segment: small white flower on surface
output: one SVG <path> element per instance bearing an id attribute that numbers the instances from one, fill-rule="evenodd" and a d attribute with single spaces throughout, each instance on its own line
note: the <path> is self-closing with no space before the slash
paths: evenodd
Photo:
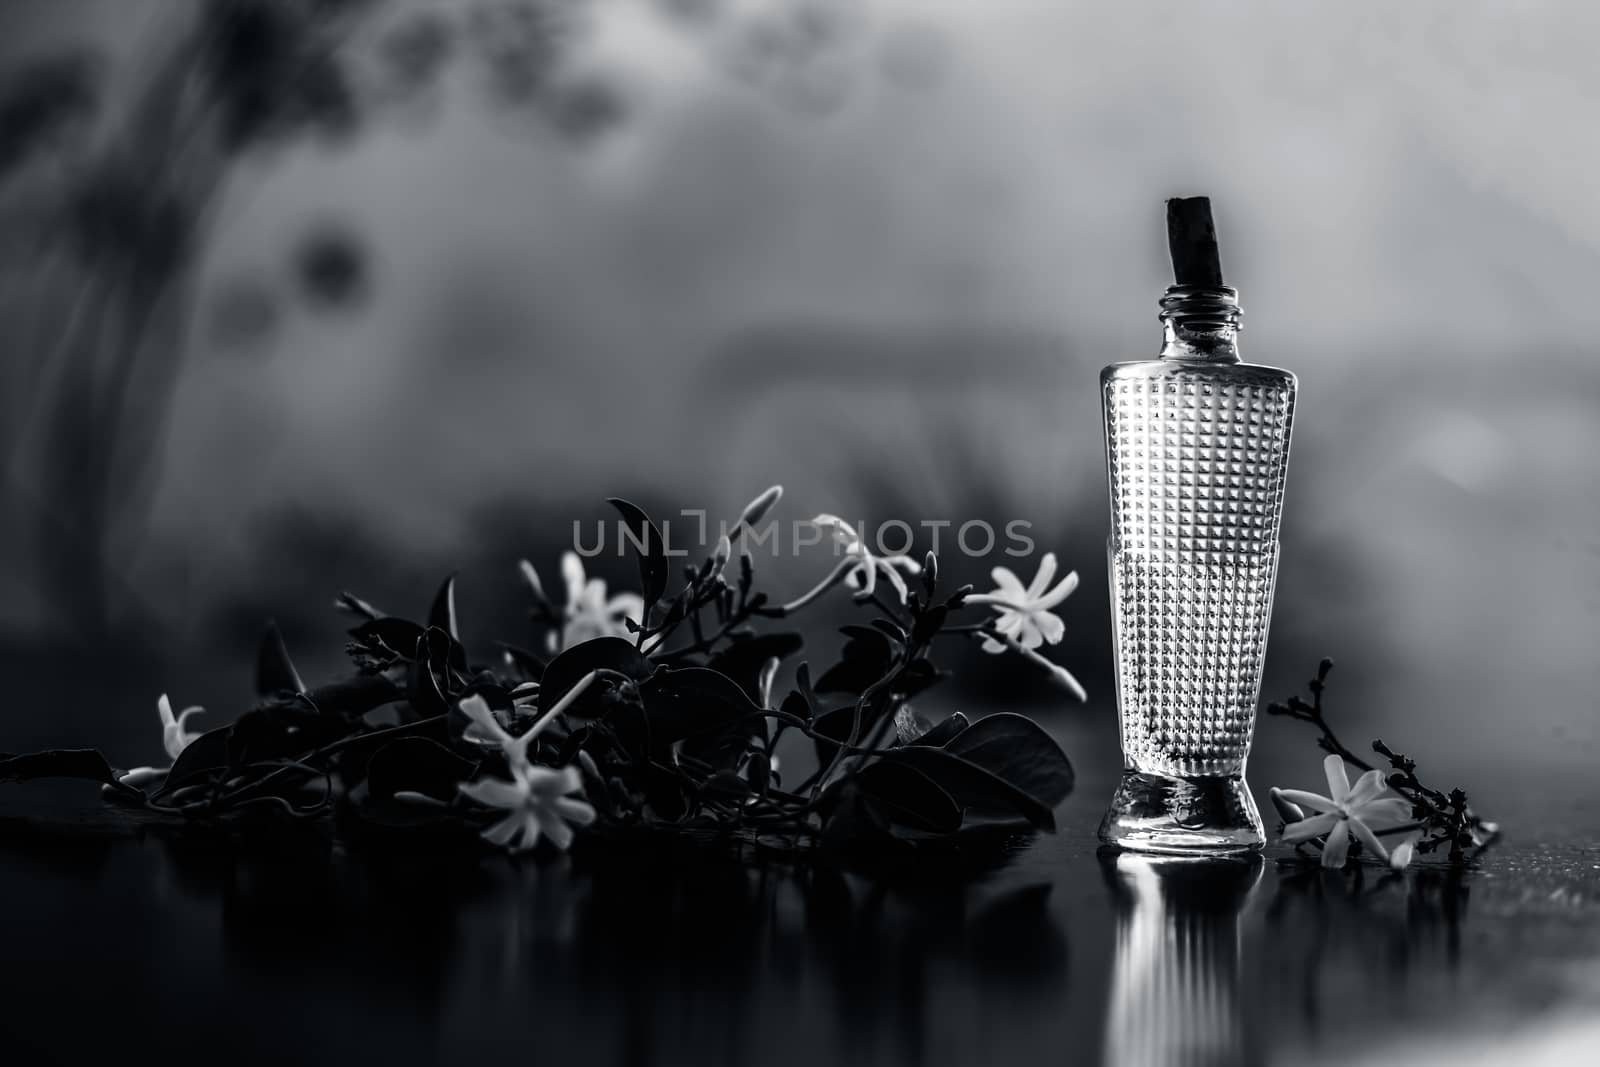
<path id="1" fill-rule="evenodd" d="M 795 611 L 809 603 L 842 579 L 861 598 L 873 596 L 880 575 L 890 584 L 902 604 L 908 600 L 908 589 L 899 571 L 912 575 L 920 574 L 922 565 L 906 554 L 878 556 L 872 554 L 865 540 L 845 520 L 830 514 L 819 514 L 811 522 L 818 527 L 831 530 L 835 546 L 843 551 L 843 557 L 831 572 L 814 588 L 783 607 L 785 613 Z"/>
<path id="2" fill-rule="evenodd" d="M 1330 795 L 1325 797 L 1306 791 L 1291 789 L 1274 790 L 1274 796 L 1300 808 L 1317 813 L 1286 825 L 1281 839 L 1285 842 L 1299 844 L 1327 834 L 1321 861 L 1324 868 L 1341 869 L 1347 860 L 1350 838 L 1354 838 L 1383 861 L 1399 868 L 1409 862 L 1414 852 L 1414 839 L 1402 841 L 1391 855 L 1375 832 L 1401 826 L 1411 821 L 1412 803 L 1388 788 L 1382 772 L 1376 769 L 1365 772 L 1352 788 L 1343 760 L 1339 755 L 1329 754 L 1323 762 Z"/>
<path id="3" fill-rule="evenodd" d="M 566 600 L 561 640 L 563 649 L 597 637 L 628 635 L 626 619 L 641 623 L 644 607 L 642 596 L 632 593 L 624 593 L 607 598 L 605 580 L 587 577 L 581 558 L 574 552 L 569 551 L 562 556 L 561 569 L 566 586 Z"/>
<path id="4" fill-rule="evenodd" d="M 165 693 L 158 698 L 158 711 L 162 726 L 164 748 L 169 758 L 175 761 L 185 748 L 197 738 L 201 736 L 201 732 L 190 732 L 185 725 L 191 716 L 204 712 L 204 708 L 199 706 L 190 706 L 175 716 L 169 698 Z"/>
<path id="5" fill-rule="evenodd" d="M 584 676 L 523 734 L 514 737 L 505 729 L 482 696 L 474 694 L 461 700 L 458 706 L 470 721 L 463 735 L 466 740 L 485 745 L 500 745 L 511 768 L 526 767 L 528 763 L 527 753 L 530 745 L 550 724 L 587 690 L 597 677 L 597 672 L 592 671 Z"/>
<path id="6" fill-rule="evenodd" d="M 489 778 L 462 784 L 458 787 L 462 794 L 485 806 L 504 810 L 507 814 L 482 832 L 482 837 L 493 844 L 514 851 L 525 851 L 534 848 L 541 836 L 547 836 L 560 850 L 568 849 L 574 836 L 571 825 L 586 826 L 595 821 L 596 810 L 580 797 L 582 782 L 578 769 L 571 766 L 559 769 L 524 765 L 513 768 L 513 781 Z"/>
<path id="7" fill-rule="evenodd" d="M 1017 575 L 1007 567 L 996 567 L 990 572 L 997 587 L 989 593 L 967 596 L 966 604 L 989 604 L 998 612 L 997 631 L 1027 649 L 1036 649 L 1047 643 L 1053 645 L 1061 641 L 1065 632 L 1065 622 L 1053 612 L 1077 587 L 1079 579 L 1075 571 L 1069 573 L 1051 589 L 1050 584 L 1057 570 L 1057 560 L 1054 553 L 1046 553 L 1041 559 L 1039 569 L 1031 585 L 1024 587 Z M 985 652 L 1000 653 L 1009 647 L 1003 642 L 991 637 L 983 645 Z"/>

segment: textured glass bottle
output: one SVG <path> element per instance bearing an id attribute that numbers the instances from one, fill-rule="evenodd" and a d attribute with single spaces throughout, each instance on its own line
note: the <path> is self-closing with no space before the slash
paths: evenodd
<path id="1" fill-rule="evenodd" d="M 1161 301 L 1166 340 L 1159 359 L 1112 365 L 1101 374 L 1112 522 L 1108 546 L 1124 775 L 1101 828 L 1102 839 L 1123 847 L 1158 852 L 1234 851 L 1262 845 L 1262 822 L 1243 778 L 1253 732 L 1278 559 L 1278 539 L 1297 381 L 1286 371 L 1239 362 L 1237 346 L 1240 312 L 1235 289 L 1219 285 L 1173 285 Z"/>

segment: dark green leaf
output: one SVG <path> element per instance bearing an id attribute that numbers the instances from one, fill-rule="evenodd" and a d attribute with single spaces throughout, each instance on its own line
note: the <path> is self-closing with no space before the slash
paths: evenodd
<path id="1" fill-rule="evenodd" d="M 747 721 L 755 725 L 760 711 L 739 686 L 725 675 L 708 668 L 692 667 L 677 669 L 662 669 L 639 688 L 648 714 L 653 746 L 660 747 L 691 736 L 716 732 Z"/>
<path id="2" fill-rule="evenodd" d="M 944 744 L 944 750 L 982 767 L 1052 809 L 1071 793 L 1075 778 L 1072 765 L 1055 740 L 1039 726 L 1024 716 L 1013 713 L 998 713 L 978 720 Z"/>
<path id="3" fill-rule="evenodd" d="M 429 739 L 422 737 L 402 737 L 381 747 L 371 757 L 367 768 L 368 794 L 376 801 L 389 801 L 398 790 L 416 792 L 448 802 L 455 796 L 459 784 L 472 778 L 477 766 L 474 762 Z"/>
<path id="4" fill-rule="evenodd" d="M 891 822 L 914 830 L 932 834 L 949 834 L 959 829 L 962 822 L 962 811 L 950 793 L 921 771 L 909 765 L 879 760 L 862 769 L 854 778 L 858 787 L 875 801 Z"/>
<path id="5" fill-rule="evenodd" d="M 886 762 L 899 762 L 919 770 L 947 791 L 963 809 L 973 809 L 984 814 L 999 813 L 1009 817 L 1018 817 L 1036 826 L 1054 831 L 1055 825 L 1052 808 L 983 767 L 948 751 L 918 744 L 889 750 L 881 759 Z"/>
<path id="6" fill-rule="evenodd" d="M 906 666 L 896 680 L 895 691 L 903 698 L 909 699 L 939 683 L 948 677 L 948 672 L 940 671 L 926 658 L 918 658 Z"/>
<path id="7" fill-rule="evenodd" d="M 753 701 L 758 700 L 758 678 L 763 665 L 771 658 L 783 659 L 800 651 L 804 644 L 803 635 L 793 632 L 772 632 L 735 641 L 708 661 L 706 665 L 734 680 Z"/>
<path id="8" fill-rule="evenodd" d="M 111 784 L 116 784 L 115 772 L 103 755 L 96 749 L 57 749 L 17 755 L 0 755 L 0 782 L 18 782 L 41 778 L 76 778 Z"/>
<path id="9" fill-rule="evenodd" d="M 825 764 L 832 761 L 837 751 L 838 743 L 849 741 L 852 728 L 855 723 L 857 701 L 853 701 L 820 711 L 813 721 L 813 731 L 820 736 L 813 738 L 819 761 Z M 883 715 L 888 714 L 891 704 L 887 696 L 881 696 L 871 701 L 861 709 L 861 718 L 857 739 L 858 743 L 869 736 Z"/>
<path id="10" fill-rule="evenodd" d="M 895 650 L 892 641 L 880 631 L 860 626 L 847 626 L 840 629 L 848 638 L 841 652 L 841 660 L 818 678 L 814 686 L 818 692 L 862 693 L 887 673 L 893 661 Z"/>
<path id="11" fill-rule="evenodd" d="M 275 622 L 269 622 L 262 635 L 258 648 L 256 668 L 256 691 L 258 696 L 268 697 L 283 693 L 301 693 L 305 691 L 305 686 L 292 662 L 281 634 Z"/>
<path id="12" fill-rule="evenodd" d="M 224 769 L 228 761 L 228 740 L 231 729 L 231 724 L 208 731 L 192 741 L 177 757 L 158 796 L 195 781 L 210 773 Z"/>
<path id="13" fill-rule="evenodd" d="M 416 659 L 412 660 L 408 681 L 407 698 L 415 712 L 424 718 L 447 713 L 459 692 L 453 668 L 459 646 L 443 629 L 430 626 L 423 634 L 417 648 Z"/>
<path id="14" fill-rule="evenodd" d="M 383 705 L 402 699 L 404 694 L 396 685 L 382 676 L 358 674 L 352 677 L 317 687 L 305 693 L 304 698 L 325 714 L 336 715 L 346 718 L 357 718 Z"/>
<path id="15" fill-rule="evenodd" d="M 920 739 L 920 743 L 930 746 L 943 746 L 958 734 L 969 726 L 969 719 L 959 711 L 952 714 L 941 722 L 935 725 Z"/>
<path id="16" fill-rule="evenodd" d="M 618 637 L 599 637 L 573 646 L 560 654 L 545 667 L 542 677 L 539 698 L 539 711 L 547 711 L 590 671 L 613 671 L 636 684 L 649 679 L 656 667 L 630 642 Z M 595 691 L 604 687 L 596 685 L 584 694 L 566 713 L 573 718 L 593 718 L 600 714 L 605 704 L 602 694 Z"/>
<path id="17" fill-rule="evenodd" d="M 451 575 L 443 583 L 437 592 L 430 608 L 427 625 L 444 630 L 454 640 L 459 642 L 460 634 L 455 599 L 455 575 Z"/>
<path id="18" fill-rule="evenodd" d="M 380 617 L 368 621 L 350 630 L 350 634 L 359 644 L 375 650 L 384 649 L 408 659 L 415 659 L 424 632 L 423 627 L 411 621 L 394 617 Z"/>
<path id="19" fill-rule="evenodd" d="M 811 709 L 802 694 L 796 690 L 789 693 L 783 700 L 780 706 L 781 711 L 805 721 L 809 722 L 811 718 Z"/>
<path id="20" fill-rule="evenodd" d="M 926 643 L 942 628 L 948 615 L 948 608 L 942 605 L 937 605 L 920 614 L 913 625 L 912 638 L 919 643 Z"/>
<path id="21" fill-rule="evenodd" d="M 817 700 L 813 687 L 809 665 L 808 661 L 803 661 L 796 667 L 795 678 L 799 693 L 809 709 L 814 710 L 817 706 Z M 808 713 L 805 717 L 809 719 L 811 717 Z"/>
<path id="22" fill-rule="evenodd" d="M 905 630 L 897 623 L 882 617 L 871 619 L 871 625 L 892 640 L 901 643 L 905 643 L 908 636 Z"/>
<path id="23" fill-rule="evenodd" d="M 304 702 L 296 701 L 260 707 L 244 713 L 228 729 L 226 764 L 229 768 L 238 768 L 250 763 L 302 755 L 348 734 L 351 729 L 349 722 L 333 717 L 321 715 Z"/>
<path id="24" fill-rule="evenodd" d="M 666 590 L 670 569 L 664 540 L 659 530 L 644 511 L 625 499 L 608 497 L 607 502 L 613 505 L 623 517 L 637 546 L 642 545 L 639 558 L 641 593 L 647 606 L 658 602 Z"/>

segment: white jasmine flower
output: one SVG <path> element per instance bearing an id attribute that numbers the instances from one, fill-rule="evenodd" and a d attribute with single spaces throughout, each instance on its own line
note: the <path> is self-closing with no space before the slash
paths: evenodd
<path id="1" fill-rule="evenodd" d="M 1322 855 L 1322 867 L 1336 869 L 1344 867 L 1352 835 L 1384 862 L 1403 867 L 1414 854 L 1414 839 L 1401 842 L 1392 856 L 1374 831 L 1400 827 L 1411 820 L 1412 803 L 1388 788 L 1381 770 L 1369 770 L 1351 787 L 1343 759 L 1331 753 L 1323 762 L 1330 795 L 1325 797 L 1305 791 L 1292 789 L 1275 790 L 1274 796 L 1300 808 L 1317 813 L 1286 825 L 1282 837 L 1283 841 L 1297 844 L 1327 834 Z"/>
<path id="2" fill-rule="evenodd" d="M 907 601 L 908 589 L 899 571 L 915 576 L 921 572 L 921 564 L 905 554 L 878 556 L 872 554 L 863 538 L 844 519 L 828 514 L 820 514 L 812 520 L 814 525 L 831 530 L 835 544 L 844 554 L 838 565 L 813 589 L 783 607 L 784 612 L 797 611 L 842 579 L 863 598 L 875 593 L 877 580 L 880 574 L 894 589 L 901 604 Z"/>
<path id="3" fill-rule="evenodd" d="M 595 808 L 579 797 L 582 787 L 580 772 L 572 765 L 561 769 L 525 765 L 514 766 L 511 782 L 490 777 L 458 786 L 460 793 L 486 806 L 504 810 L 508 814 L 482 832 L 481 837 L 493 844 L 514 851 L 531 850 L 544 834 L 560 849 L 568 848 L 573 838 L 572 825 L 587 826 L 596 819 Z"/>
<path id="4" fill-rule="evenodd" d="M 204 708 L 199 706 L 190 706 L 175 716 L 169 698 L 165 693 L 158 698 L 158 711 L 162 725 L 163 744 L 168 757 L 175 761 L 185 748 L 197 738 L 201 736 L 201 732 L 190 732 L 185 725 L 191 716 L 204 712 Z"/>
<path id="5" fill-rule="evenodd" d="M 1031 585 L 1025 587 L 1015 573 L 1006 567 L 996 567 L 990 572 L 997 587 L 988 594 L 968 595 L 966 604 L 988 604 L 998 612 L 996 629 L 1000 635 L 1011 638 L 1024 649 L 1036 649 L 1046 643 L 1054 645 L 1062 640 L 1065 630 L 1064 621 L 1052 611 L 1076 589 L 1079 579 L 1075 571 L 1069 573 L 1051 589 L 1050 584 L 1057 570 L 1057 560 L 1054 553 L 1046 553 L 1041 559 L 1039 569 Z M 991 637 L 983 645 L 985 652 L 1002 653 L 1009 646 L 1001 640 Z"/>
<path id="6" fill-rule="evenodd" d="M 462 736 L 467 740 L 486 745 L 499 745 L 512 769 L 528 766 L 527 752 L 532 741 L 581 696 L 597 677 L 597 672 L 591 671 L 581 679 L 523 734 L 514 737 L 504 728 L 482 696 L 475 694 L 461 700 L 458 706 L 470 721 Z"/>
<path id="7" fill-rule="evenodd" d="M 169 760 L 173 761 L 203 732 L 190 732 L 185 725 L 190 717 L 204 712 L 204 707 L 192 706 L 175 715 L 168 694 L 161 694 L 158 700 L 158 713 L 161 721 L 163 746 Z M 118 781 L 125 785 L 141 787 L 163 777 L 171 767 L 140 766 L 126 771 L 118 776 Z"/>
<path id="8" fill-rule="evenodd" d="M 607 599 L 605 580 L 587 578 L 582 561 L 576 553 L 569 551 L 562 556 L 561 569 L 567 590 L 562 631 L 562 648 L 569 648 L 578 643 L 602 636 L 627 636 L 626 619 L 641 623 L 644 607 L 642 596 L 632 593 L 623 593 Z"/>

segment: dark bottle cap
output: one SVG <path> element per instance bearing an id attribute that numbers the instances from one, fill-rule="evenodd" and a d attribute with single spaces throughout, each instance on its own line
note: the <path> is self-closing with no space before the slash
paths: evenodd
<path id="1" fill-rule="evenodd" d="M 1209 197 L 1200 197 L 1172 198 L 1167 201 L 1167 220 L 1169 247 L 1176 286 L 1220 287 L 1224 284 Z"/>

